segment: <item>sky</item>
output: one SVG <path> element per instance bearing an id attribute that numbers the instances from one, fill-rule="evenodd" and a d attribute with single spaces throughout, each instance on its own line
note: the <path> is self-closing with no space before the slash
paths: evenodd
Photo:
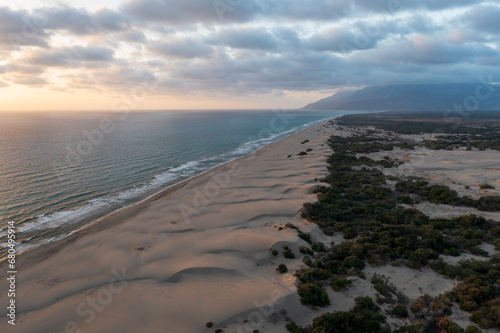
<path id="1" fill-rule="evenodd" d="M 298 108 L 339 91 L 378 84 L 476 82 L 480 76 L 493 78 L 494 83 L 500 81 L 500 1 L 462 0 L 128 0 L 78 0 L 70 1 L 48 0 L 0 1 L 0 111 L 29 110 L 212 109 Z"/>

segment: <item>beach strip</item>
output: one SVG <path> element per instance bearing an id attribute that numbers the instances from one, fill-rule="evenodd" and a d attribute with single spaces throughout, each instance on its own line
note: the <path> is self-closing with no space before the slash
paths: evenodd
<path id="1" fill-rule="evenodd" d="M 261 329 L 286 332 L 283 319 L 301 312 L 293 275 L 275 272 L 279 263 L 285 263 L 291 273 L 302 265 L 299 247 L 307 244 L 287 224 L 291 223 L 312 235 L 315 241 L 328 241 L 320 230 L 300 217 L 303 203 L 317 200 L 312 190 L 321 184 L 316 180 L 327 174 L 326 159 L 332 153 L 325 141 L 335 132 L 327 120 L 262 148 L 250 155 L 225 164 L 176 185 L 136 205 L 123 209 L 64 239 L 24 253 L 17 258 L 17 332 L 138 332 L 211 332 L 218 328 L 230 331 Z M 282 254 L 285 245 L 295 253 L 295 259 L 285 259 Z M 8 289 L 6 281 L 0 281 L 0 296 Z M 1 321 L 0 327 L 3 332 L 7 321 Z M 277 249 L 279 256 L 273 256 L 271 249 Z M 301 150 L 308 154 L 300 156 Z M 270 316 L 278 317 L 269 321 Z"/>

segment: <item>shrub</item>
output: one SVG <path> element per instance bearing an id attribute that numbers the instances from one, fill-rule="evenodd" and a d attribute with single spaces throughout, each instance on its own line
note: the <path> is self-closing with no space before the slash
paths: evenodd
<path id="1" fill-rule="evenodd" d="M 288 269 L 286 265 L 284 264 L 279 264 L 277 268 L 277 272 L 278 271 L 283 274 L 284 273 L 288 272 Z"/>
<path id="2" fill-rule="evenodd" d="M 305 139 L 307 140 L 302 141 L 301 144 L 304 144 L 309 142 L 309 140 Z"/>
<path id="3" fill-rule="evenodd" d="M 325 280 L 329 278 L 330 276 L 329 272 L 326 270 L 322 268 L 318 268 L 320 269 L 315 269 L 313 272 L 313 277 L 318 280 Z"/>
<path id="4" fill-rule="evenodd" d="M 495 187 L 489 184 L 481 184 L 480 187 L 480 189 L 495 189 Z"/>
<path id="5" fill-rule="evenodd" d="M 383 333 L 390 332 L 389 328 L 381 326 L 381 325 L 385 320 L 383 315 L 378 311 L 380 311 L 379 307 L 374 304 L 371 298 L 367 297 L 357 297 L 355 300 L 356 304 L 354 308 L 348 312 L 343 312 L 327 313 L 320 316 L 313 320 L 313 328 L 312 332 L 338 332 L 353 333 L 360 332 Z"/>
<path id="6" fill-rule="evenodd" d="M 289 247 L 285 246 L 284 249 L 284 250 L 283 254 L 285 258 L 290 259 L 294 259 L 295 257 L 294 253 L 293 252 Z"/>
<path id="7" fill-rule="evenodd" d="M 308 266 L 311 266 L 312 265 L 312 261 L 311 257 L 310 257 L 306 255 L 303 259 L 302 262 Z"/>
<path id="8" fill-rule="evenodd" d="M 473 325 L 469 325 L 465 330 L 465 333 L 482 333 L 482 331 L 477 327 Z"/>
<path id="9" fill-rule="evenodd" d="M 355 228 L 345 228 L 344 231 L 344 239 L 352 239 L 358 236 L 358 230 Z"/>
<path id="10" fill-rule="evenodd" d="M 307 255 L 312 255 L 315 253 L 312 250 L 304 246 L 301 246 L 299 249 L 300 253 Z"/>
<path id="11" fill-rule="evenodd" d="M 293 321 L 286 324 L 286 326 L 287 330 L 292 333 L 301 333 L 300 327 Z"/>
<path id="12" fill-rule="evenodd" d="M 297 154 L 300 156 L 308 155 L 307 154 L 307 152 L 303 151 L 302 151 Z"/>
<path id="13" fill-rule="evenodd" d="M 405 204 L 412 204 L 413 202 L 410 196 L 403 195 L 403 196 L 398 197 L 398 200 Z"/>
<path id="14" fill-rule="evenodd" d="M 311 235 L 306 233 L 300 232 L 299 232 L 298 236 L 305 241 L 310 244 L 312 244 L 312 242 Z"/>
<path id="15" fill-rule="evenodd" d="M 312 148 L 308 148 L 307 150 L 306 148 L 306 152 L 310 152 L 314 150 Z"/>
<path id="16" fill-rule="evenodd" d="M 272 255 L 275 256 L 279 255 L 278 254 L 278 251 L 275 249 L 272 250 Z"/>
<path id="17" fill-rule="evenodd" d="M 340 291 L 351 284 L 352 284 L 352 281 L 342 277 L 341 277 L 338 276 L 333 278 L 332 285 L 333 290 L 337 291 L 338 292 Z"/>
<path id="18" fill-rule="evenodd" d="M 392 308 L 390 313 L 393 315 L 398 316 L 396 317 L 407 318 L 408 316 L 408 312 L 407 307 L 401 304 L 399 304 Z"/>
<path id="19" fill-rule="evenodd" d="M 312 282 L 313 278 L 313 270 L 309 268 L 301 268 L 301 269 L 296 272 L 295 271 L 295 275 L 302 283 Z"/>
<path id="20" fill-rule="evenodd" d="M 327 293 L 322 288 L 320 284 L 316 283 L 308 282 L 301 285 L 298 289 L 298 293 L 301 298 L 300 300 L 303 305 L 312 306 L 318 306 L 323 307 L 329 305 L 330 301 Z"/>
<path id="21" fill-rule="evenodd" d="M 325 247 L 324 243 L 319 242 L 317 243 L 313 243 L 312 249 L 314 250 L 312 251 L 318 252 L 322 252 L 326 251 L 326 247 Z"/>

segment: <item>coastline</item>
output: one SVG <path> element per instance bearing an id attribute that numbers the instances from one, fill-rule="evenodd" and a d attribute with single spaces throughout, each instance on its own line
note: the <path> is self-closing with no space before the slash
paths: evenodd
<path id="1" fill-rule="evenodd" d="M 289 244 L 297 248 L 301 241 L 294 232 L 286 229 L 278 232 L 278 226 L 284 227 L 286 223 L 301 223 L 301 228 L 310 229 L 317 229 L 314 225 L 310 225 L 300 218 L 300 210 L 304 202 L 315 199 L 311 192 L 315 185 L 314 178 L 321 176 L 322 171 L 326 174 L 326 165 L 325 161 L 330 152 L 325 143 L 327 137 L 332 134 L 324 130 L 324 126 L 333 119 L 329 119 L 318 124 L 309 127 L 258 149 L 250 155 L 238 158 L 171 186 L 133 205 L 114 212 L 98 220 L 78 231 L 59 240 L 25 252 L 18 257 L 19 281 L 20 297 L 36 292 L 44 295 L 40 297 L 45 299 L 45 308 L 43 300 L 33 301 L 38 305 L 32 304 L 18 310 L 26 324 L 20 325 L 28 327 L 35 322 L 46 325 L 52 325 L 52 329 L 57 330 L 58 321 L 67 320 L 64 315 L 56 315 L 50 308 L 58 307 L 70 299 L 80 299 L 85 293 L 96 287 L 95 283 L 86 283 L 74 285 L 62 295 L 57 286 L 63 280 L 63 284 L 72 279 L 66 279 L 58 267 L 70 254 L 76 243 L 80 243 L 84 240 L 88 240 L 95 245 L 95 238 L 111 238 L 113 234 L 104 237 L 103 233 L 110 233 L 110 229 L 123 228 L 126 222 L 132 223 L 137 218 L 143 219 L 143 215 L 148 214 L 148 210 L 156 209 L 160 206 L 176 206 L 173 199 L 189 191 L 194 191 L 208 184 L 217 184 L 214 179 L 213 174 L 226 175 L 233 179 L 225 186 L 220 186 L 221 191 L 228 189 L 236 192 L 242 187 L 236 184 L 242 181 L 242 177 L 252 176 L 254 181 L 259 179 L 266 178 L 266 174 L 276 172 L 281 175 L 285 172 L 291 173 L 290 178 L 296 173 L 296 167 L 291 170 L 277 170 L 266 166 L 265 162 L 273 162 L 275 167 L 287 162 L 295 161 L 296 166 L 306 163 L 308 167 L 300 175 L 301 181 L 294 184 L 297 188 L 288 187 L 284 193 L 294 192 L 293 205 L 287 204 L 277 204 L 280 212 L 276 213 L 276 203 L 270 198 L 265 197 L 265 191 L 256 194 L 254 189 L 249 192 L 253 198 L 248 199 L 248 194 L 244 196 L 248 202 L 243 202 L 243 206 L 250 206 L 255 215 L 246 219 L 237 211 L 230 212 L 231 221 L 219 225 L 212 221 L 206 225 L 199 223 L 199 215 L 188 215 L 177 212 L 170 212 L 173 216 L 177 214 L 175 221 L 168 219 L 163 221 L 156 216 L 152 219 L 160 220 L 156 225 L 163 224 L 168 224 L 168 231 L 163 231 L 171 237 L 175 235 L 183 235 L 191 233 L 203 233 L 210 229 L 235 229 L 245 228 L 254 231 L 257 226 L 260 231 L 265 226 L 266 232 L 262 236 L 270 230 L 280 235 L 274 235 L 263 245 L 259 245 L 259 251 L 249 257 L 256 257 L 245 265 L 253 266 L 244 268 L 245 274 L 260 266 L 266 266 L 264 277 L 256 275 L 250 280 L 256 282 L 255 287 L 265 284 L 270 284 L 262 297 L 250 297 L 247 303 L 239 305 L 240 311 L 234 313 L 230 311 L 234 306 L 221 311 L 224 315 L 214 316 L 213 321 L 221 323 L 232 322 L 230 318 L 253 309 L 252 301 L 266 300 L 269 296 L 272 288 L 275 284 L 281 285 L 278 293 L 282 298 L 295 293 L 293 278 L 281 281 L 274 271 L 273 258 L 267 249 L 278 244 Z M 217 267 L 215 263 L 208 270 L 199 265 L 193 267 L 191 273 L 188 268 L 179 269 L 172 274 L 165 275 L 155 272 L 158 280 L 158 284 L 177 284 L 184 279 L 189 279 L 204 274 L 209 277 L 213 275 L 226 278 L 234 282 L 246 275 L 239 272 L 235 272 L 228 268 L 240 265 L 241 256 L 234 254 L 226 268 Z M 220 202 L 222 195 L 215 195 L 214 198 L 207 198 L 211 203 L 206 205 L 202 203 L 198 206 L 192 201 L 191 208 L 201 213 L 206 209 L 216 205 L 226 205 L 233 208 L 234 203 Z M 78 255 L 74 260 L 79 260 L 81 265 L 88 261 L 90 262 L 98 256 L 110 256 L 105 252 L 98 251 L 99 255 L 94 254 L 85 256 Z M 140 255 L 148 249 L 142 246 L 133 246 L 135 239 L 129 238 L 133 256 Z M 37 313 L 57 317 L 57 319 L 48 321 L 28 320 L 31 324 L 26 323 L 27 318 L 38 317 Z M 314 149 L 309 155 L 302 157 L 296 156 L 300 149 L 304 150 L 310 147 Z M 189 331 L 205 331 L 201 322 L 197 322 L 195 327 L 185 328 Z M 124 267 L 128 265 L 125 254 L 121 254 L 114 263 L 121 262 Z M 244 258 L 248 261 L 249 253 L 240 249 L 232 249 L 233 253 L 245 253 Z M 51 274 L 40 273 L 39 266 L 48 266 L 52 268 L 42 270 Z M 189 318 L 185 318 L 178 323 L 181 331 L 183 322 L 193 321 Z M 46 285 L 45 281 L 49 281 L 50 288 L 45 287 L 41 291 L 37 285 Z M 259 220 L 259 225 L 252 228 L 243 225 L 254 223 Z M 110 263 L 102 274 L 110 276 Z M 87 253 L 89 245 L 83 246 L 78 249 Z M 261 168 L 260 173 L 254 174 L 257 163 Z M 231 252 L 224 248 L 215 251 L 216 253 Z M 83 320 L 80 324 L 85 325 L 85 317 L 77 316 L 77 319 Z M 108 325 L 101 323 L 92 331 L 98 331 L 98 327 L 104 327 Z M 99 274 L 92 274 L 92 278 L 100 279 Z M 300 143 L 306 139 L 311 141 L 305 145 Z M 300 265 L 300 261 L 294 260 L 293 265 Z M 30 285 L 30 291 L 23 289 L 26 285 Z M 258 214 L 259 210 L 269 211 L 267 213 Z M 263 187 L 267 190 L 274 187 L 267 185 Z M 255 290 L 249 292 L 248 296 L 254 295 Z M 263 203 L 264 205 L 254 204 L 253 201 Z M 87 277 L 90 273 L 84 273 L 80 275 Z M 264 196 L 262 200 L 258 199 L 259 195 Z M 228 212 L 221 215 L 227 218 Z M 247 237 L 239 233 L 238 237 Z M 175 211 L 180 207 L 178 202 Z M 141 277 L 147 280 L 152 277 Z M 288 151 L 284 151 L 283 147 L 287 147 Z M 232 246 L 238 248 L 238 243 Z M 120 266 L 115 269 L 120 272 Z M 230 234 L 237 230 L 230 230 Z M 182 245 L 178 248 L 182 252 Z M 275 180 L 280 177 L 271 177 Z M 179 222 L 179 216 L 183 221 Z M 286 157 L 292 155 L 291 159 Z M 137 263 L 139 267 L 143 264 Z M 75 311 L 73 306 L 73 317 Z"/>
<path id="2" fill-rule="evenodd" d="M 295 128 L 296 132 L 291 133 L 286 136 L 275 141 L 273 141 L 258 148 L 250 154 L 233 158 L 227 161 L 203 171 L 201 173 L 190 176 L 187 178 L 158 189 L 154 192 L 149 194 L 138 201 L 124 206 L 97 217 L 92 218 L 86 223 L 69 233 L 55 237 L 51 240 L 47 242 L 36 244 L 20 252 L 17 252 L 17 255 L 24 255 L 34 250 L 56 243 L 63 241 L 70 237 L 77 237 L 77 234 L 100 223 L 108 223 L 108 220 L 113 220 L 118 216 L 123 217 L 123 213 L 126 213 L 130 208 L 133 212 L 136 209 L 140 209 L 141 206 L 146 206 L 148 202 L 158 199 L 164 194 L 171 191 L 174 191 L 186 183 L 198 177 L 216 170 L 220 167 L 232 162 L 251 156 L 256 153 L 261 149 L 285 139 L 311 127 L 343 116 L 341 115 L 330 118 L 312 122 L 313 123 L 304 124 L 305 128 Z M 0 265 L 8 258 L 2 257 L 0 260 Z M 194 162 L 192 161 L 183 163 L 185 164 Z"/>

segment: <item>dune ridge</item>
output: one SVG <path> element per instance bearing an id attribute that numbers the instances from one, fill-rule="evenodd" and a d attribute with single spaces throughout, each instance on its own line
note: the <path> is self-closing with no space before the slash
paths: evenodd
<path id="1" fill-rule="evenodd" d="M 292 272 L 301 265 L 300 259 L 275 258 L 269 249 L 276 249 L 281 253 L 285 244 L 298 254 L 298 247 L 306 244 L 295 231 L 285 227 L 290 222 L 318 238 L 325 237 L 316 225 L 307 223 L 299 216 L 303 203 L 316 200 L 311 191 L 319 184 L 313 179 L 326 175 L 326 158 L 331 152 L 325 142 L 331 132 L 328 121 L 311 127 L 260 149 L 251 155 L 228 163 L 173 187 L 139 204 L 116 213 L 73 235 L 52 244 L 26 252 L 18 257 L 18 316 L 16 332 L 119 332 L 210 332 L 223 327 L 225 332 L 260 329 L 284 332 L 284 315 L 275 323 L 266 321 L 271 311 L 278 312 L 286 300 L 288 311 L 296 312 L 292 306 L 300 307 L 293 275 L 276 273 L 276 266 L 284 261 Z M 5 296 L 6 282 L 0 281 L 0 296 Z M 304 156 L 296 155 L 307 148 L 314 149 Z M 0 330 L 7 329 L 6 322 L 1 321 Z M 206 328 L 206 322 L 213 322 L 213 329 Z"/>

